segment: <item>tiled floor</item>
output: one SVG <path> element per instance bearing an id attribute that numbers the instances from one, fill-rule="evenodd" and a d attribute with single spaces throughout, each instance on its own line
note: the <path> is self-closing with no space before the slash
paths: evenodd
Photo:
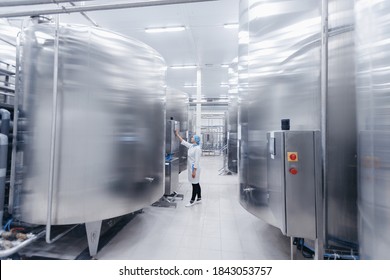
<path id="1" fill-rule="evenodd" d="M 177 208 L 149 207 L 145 208 L 143 213 L 138 215 L 123 228 L 97 255 L 97 259 L 132 259 L 189 260 L 193 259 L 202 260 L 216 259 L 220 260 L 235 259 L 270 259 L 274 260 L 290 258 L 290 252 L 289 239 L 281 234 L 280 230 L 264 223 L 241 207 L 238 198 L 238 175 L 218 175 L 218 171 L 222 164 L 222 158 L 218 156 L 204 156 L 201 160 L 202 171 L 200 184 L 202 189 L 202 204 L 195 205 L 189 208 L 185 207 L 191 197 L 191 186 L 188 182 L 186 170 L 179 175 L 180 188 L 178 192 L 184 194 L 184 201 L 177 200 Z"/>

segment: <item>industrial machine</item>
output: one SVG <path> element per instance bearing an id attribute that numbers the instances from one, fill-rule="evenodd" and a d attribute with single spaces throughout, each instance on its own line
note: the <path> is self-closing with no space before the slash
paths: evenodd
<path id="1" fill-rule="evenodd" d="M 30 24 L 22 33 L 20 39 L 20 91 L 16 96 L 14 121 L 17 125 L 14 135 L 18 142 L 14 145 L 15 161 L 15 180 L 11 180 L 9 205 L 14 221 L 44 228 L 43 232 L 47 243 L 52 243 L 67 233 L 68 229 L 58 232 L 57 228 L 85 224 L 91 257 L 97 253 L 102 221 L 133 213 L 153 203 L 164 194 L 164 147 L 160 144 L 165 142 L 165 62 L 157 52 L 142 42 L 101 29 L 87 26 L 61 25 L 57 23 Z"/>
<path id="2" fill-rule="evenodd" d="M 175 131 L 180 131 L 180 122 L 173 120 L 169 120 L 166 125 L 166 146 L 165 169 L 165 190 L 164 194 L 157 202 L 153 203 L 153 206 L 164 207 L 170 207 L 172 206 L 176 208 L 177 205 L 175 201 L 178 198 L 182 199 L 185 197 L 181 194 L 177 193 L 179 186 L 179 171 L 180 161 L 178 157 L 176 157 L 180 155 L 179 151 L 179 147 L 180 143 L 175 134 Z"/>
<path id="3" fill-rule="evenodd" d="M 320 135 L 319 131 L 272 131 L 267 133 L 268 150 L 267 152 L 268 204 L 271 212 L 274 219 L 273 224 L 281 229 L 282 233 L 291 237 L 306 238 L 317 241 L 317 216 L 321 211 L 322 188 L 321 179 L 321 156 Z"/>
<path id="4" fill-rule="evenodd" d="M 354 20 L 353 15 L 354 1 L 327 1 L 297 0 L 292 1 L 266 0 L 241 0 L 240 6 L 239 49 L 238 67 L 239 83 L 239 146 L 240 203 L 246 210 L 270 224 L 282 228 L 283 233 L 288 234 L 288 226 L 285 231 L 275 213 L 283 213 L 283 203 L 275 203 L 281 199 L 271 201 L 270 188 L 274 183 L 269 181 L 277 175 L 269 170 L 269 145 L 267 133 L 280 129 L 280 119 L 291 119 L 291 131 L 317 131 L 320 135 L 320 144 L 316 142 L 314 147 L 321 147 L 322 190 L 316 200 L 322 201 L 323 211 L 316 213 L 318 246 L 305 256 L 317 258 L 325 258 L 337 256 L 337 258 L 356 258 L 358 254 L 357 202 L 357 142 L 354 71 L 353 41 Z M 305 196 L 314 196 L 306 189 L 294 195 L 289 203 L 298 208 Z M 313 219 L 302 212 L 294 219 L 299 224 Z M 301 247 L 308 248 L 306 241 L 293 242 Z M 291 178 L 287 168 L 286 178 Z M 308 239 L 315 238 L 311 232 Z"/>
<path id="5" fill-rule="evenodd" d="M 183 195 L 178 193 L 179 186 L 179 174 L 187 168 L 187 148 L 180 144 L 179 140 L 175 135 L 175 130 L 179 133 L 183 139 L 187 139 L 188 129 L 188 109 L 189 103 L 187 94 L 176 89 L 168 87 L 166 91 L 166 136 L 165 159 L 165 191 L 163 196 L 160 200 L 153 204 L 155 206 L 166 207 L 177 206 L 175 199 L 183 199 Z"/>
<path id="6" fill-rule="evenodd" d="M 355 2 L 355 15 L 356 23 L 355 30 L 356 34 L 355 39 L 357 112 L 358 134 L 358 164 L 359 168 L 358 179 L 359 197 L 358 201 L 359 217 L 358 221 L 359 229 L 359 251 L 362 259 L 375 260 L 390 260 L 390 160 L 389 156 L 390 146 L 390 128 L 389 124 L 390 116 L 389 83 L 390 55 L 388 50 L 390 46 L 390 34 L 389 30 L 390 22 L 388 15 L 390 11 L 390 3 L 384 0 L 380 1 L 364 1 L 360 0 Z"/>

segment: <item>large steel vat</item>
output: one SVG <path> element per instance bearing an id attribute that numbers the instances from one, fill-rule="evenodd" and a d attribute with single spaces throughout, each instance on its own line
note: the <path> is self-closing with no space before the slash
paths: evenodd
<path id="1" fill-rule="evenodd" d="M 56 28 L 54 24 L 36 24 L 27 28 L 21 36 L 21 84 L 22 94 L 19 111 L 20 120 L 26 124 L 18 131 L 18 138 L 23 141 L 19 151 L 22 160 L 18 160 L 17 177 L 22 180 L 16 185 L 17 201 L 15 205 L 17 216 L 21 221 L 36 224 L 46 224 L 50 212 L 52 225 L 70 224 L 97 221 L 134 212 L 158 200 L 164 194 L 165 126 L 165 62 L 157 52 L 143 43 L 106 30 L 84 26 L 62 25 L 58 28 L 59 48 L 55 48 Z M 58 83 L 52 76 L 58 70 Z M 53 104 L 53 96 L 57 96 L 57 103 Z M 51 185 L 50 179 L 51 169 L 53 178 Z M 58 65 L 54 62 L 58 54 Z"/>
<path id="2" fill-rule="evenodd" d="M 353 1 L 341 1 L 299 0 L 293 1 L 265 0 L 241 0 L 240 5 L 239 55 L 239 83 L 240 97 L 239 122 L 241 134 L 240 145 L 240 201 L 243 207 L 256 216 L 273 225 L 278 226 L 274 210 L 282 205 L 271 205 L 267 177 L 267 131 L 281 130 L 281 119 L 291 119 L 291 130 L 320 130 L 321 136 L 323 175 L 323 209 L 317 213 L 319 220 L 318 232 L 325 249 L 334 248 L 344 250 L 357 249 L 357 195 L 356 140 L 353 41 Z M 329 9 L 323 10 L 323 2 Z"/>
<path id="3" fill-rule="evenodd" d="M 384 0 L 380 1 L 360 1 L 356 2 L 355 16 L 356 22 L 356 83 L 357 101 L 359 177 L 358 176 L 359 196 L 358 204 L 359 214 L 359 243 L 361 258 L 366 259 L 390 259 L 390 145 L 390 103 L 389 94 L 390 54 L 388 50 L 390 46 L 390 20 L 388 16 L 390 12 L 390 3 Z"/>

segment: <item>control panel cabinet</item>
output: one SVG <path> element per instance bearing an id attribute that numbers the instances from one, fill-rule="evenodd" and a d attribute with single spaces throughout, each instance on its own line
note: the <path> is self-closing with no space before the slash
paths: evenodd
<path id="1" fill-rule="evenodd" d="M 275 217 L 278 226 L 285 235 L 293 237 L 308 238 L 313 240 L 317 238 L 318 216 L 320 209 L 322 184 L 321 183 L 321 174 L 320 135 L 319 131 L 291 131 L 272 131 L 267 133 L 268 146 L 267 159 L 268 198 L 271 211 Z"/>

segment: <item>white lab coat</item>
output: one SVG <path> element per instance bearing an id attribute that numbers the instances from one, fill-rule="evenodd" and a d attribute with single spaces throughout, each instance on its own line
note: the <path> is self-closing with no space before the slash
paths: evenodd
<path id="1" fill-rule="evenodd" d="M 188 179 L 191 184 L 195 184 L 199 183 L 200 176 L 200 172 L 201 170 L 200 165 L 201 149 L 199 145 L 192 144 L 188 142 L 184 140 L 180 143 L 188 148 L 187 165 L 188 175 Z M 192 174 L 193 168 L 196 168 L 196 174 L 195 178 L 192 178 Z"/>

